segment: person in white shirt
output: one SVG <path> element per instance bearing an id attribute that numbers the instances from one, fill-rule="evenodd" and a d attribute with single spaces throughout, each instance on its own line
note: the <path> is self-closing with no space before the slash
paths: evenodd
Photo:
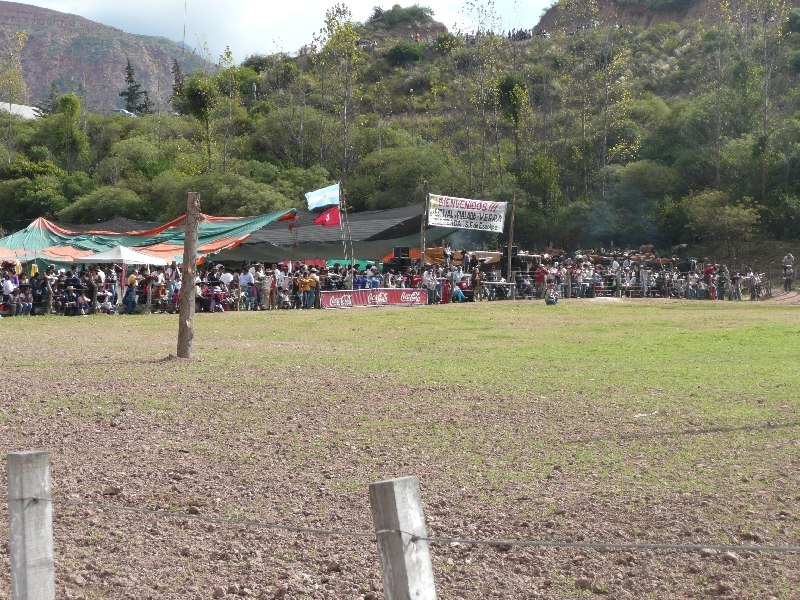
<path id="1" fill-rule="evenodd" d="M 241 290 L 246 289 L 248 284 L 254 283 L 254 279 L 252 274 L 248 271 L 243 271 L 239 277 L 239 286 Z"/>
<path id="2" fill-rule="evenodd" d="M 10 297 L 16 286 L 14 284 L 9 276 L 5 275 L 2 282 L 2 292 L 4 296 Z"/>
<path id="3" fill-rule="evenodd" d="M 226 287 L 230 286 L 230 284 L 233 280 L 233 275 L 224 267 L 221 268 L 222 272 L 219 277 L 220 281 L 225 284 Z"/>

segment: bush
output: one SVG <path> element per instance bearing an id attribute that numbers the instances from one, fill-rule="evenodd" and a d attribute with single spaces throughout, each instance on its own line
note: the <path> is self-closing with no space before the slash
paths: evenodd
<path id="1" fill-rule="evenodd" d="M 0 181 L 16 180 L 23 178 L 32 180 L 37 177 L 44 176 L 51 176 L 58 177 L 66 175 L 62 170 L 50 161 L 36 162 L 32 162 L 25 158 L 19 158 L 8 164 L 0 165 Z"/>
<path id="2" fill-rule="evenodd" d="M 53 218 L 56 213 L 67 206 L 68 202 L 59 189 L 56 178 L 51 177 L 37 178 L 32 181 L 21 179 L 4 182 L 0 193 L 0 197 L 3 201 L 0 207 L 0 220 L 6 221 L 31 221 L 39 217 Z M 21 225 L 24 223 L 17 223 L 14 225 Z"/>
<path id="3" fill-rule="evenodd" d="M 386 53 L 386 58 L 389 63 L 396 66 L 401 66 L 408 63 L 421 60 L 423 56 L 423 50 L 420 44 L 414 42 L 402 41 L 398 43 Z"/>
<path id="4" fill-rule="evenodd" d="M 60 211 L 57 216 L 60 221 L 69 223 L 86 224 L 110 219 L 119 216 L 137 220 L 149 218 L 147 203 L 134 192 L 128 189 L 106 186 L 97 189 L 87 195 L 80 198 L 73 204 Z"/>
<path id="5" fill-rule="evenodd" d="M 443 31 L 438 34 L 435 43 L 435 47 L 436 51 L 442 54 L 446 54 L 461 45 L 461 38 L 447 31 Z"/>
<path id="6" fill-rule="evenodd" d="M 394 27 L 399 24 L 408 23 L 414 24 L 423 22 L 431 18 L 434 14 L 431 8 L 422 6 L 415 4 L 409 7 L 403 8 L 399 4 L 395 4 L 391 9 L 383 12 L 382 15 L 385 22 L 389 27 Z"/>
<path id="7" fill-rule="evenodd" d="M 152 194 L 154 205 L 158 204 L 161 218 L 171 219 L 185 213 L 186 197 L 189 191 L 200 192 L 202 199 L 203 212 L 217 216 L 250 216 L 268 213 L 292 207 L 290 199 L 276 190 L 273 186 L 256 182 L 236 173 L 207 173 L 192 177 L 178 177 L 170 171 L 163 173 L 153 180 Z"/>

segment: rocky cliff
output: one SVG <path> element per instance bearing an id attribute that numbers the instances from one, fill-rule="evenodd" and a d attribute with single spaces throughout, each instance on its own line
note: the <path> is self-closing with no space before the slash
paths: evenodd
<path id="1" fill-rule="evenodd" d="M 6 52 L 12 37 L 16 32 L 25 31 L 28 39 L 22 54 L 23 73 L 28 90 L 27 103 L 34 104 L 46 97 L 51 82 L 55 81 L 62 92 L 78 92 L 82 85 L 85 89 L 86 101 L 93 110 L 103 111 L 125 105 L 117 93 L 125 87 L 124 81 L 126 60 L 130 59 L 138 79 L 153 97 L 165 102 L 171 93 L 172 76 L 170 70 L 173 60 L 177 58 L 184 72 L 191 72 L 201 67 L 205 61 L 165 38 L 134 35 L 73 15 L 19 3 L 0 1 L 0 51 Z"/>

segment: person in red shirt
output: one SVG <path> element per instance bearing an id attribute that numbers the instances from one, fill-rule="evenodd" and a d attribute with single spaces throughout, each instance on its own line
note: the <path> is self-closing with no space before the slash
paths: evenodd
<path id="1" fill-rule="evenodd" d="M 706 285 L 706 293 L 710 296 L 711 292 L 713 275 L 715 274 L 716 270 L 716 265 L 710 265 L 705 268 L 704 272 L 704 276 Z"/>
<path id="2" fill-rule="evenodd" d="M 547 271 L 544 265 L 540 265 L 536 271 L 534 275 L 536 294 L 536 298 L 539 299 L 543 298 L 544 292 L 544 284 L 546 277 Z"/>

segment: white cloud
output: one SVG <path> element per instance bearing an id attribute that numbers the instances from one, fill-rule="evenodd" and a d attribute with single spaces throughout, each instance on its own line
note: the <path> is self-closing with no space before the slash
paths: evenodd
<path id="1" fill-rule="evenodd" d="M 205 40 L 215 60 L 229 45 L 237 62 L 254 53 L 268 53 L 280 48 L 291 53 L 312 40 L 312 35 L 322 27 L 326 11 L 336 0 L 305 0 L 301 2 L 270 0 L 186 0 L 186 42 L 192 46 L 198 46 L 198 40 Z M 144 0 L 117 2 L 106 0 L 17 0 L 22 2 L 78 15 L 131 33 L 162 36 L 178 42 L 183 38 L 184 0 Z M 533 27 L 538 20 L 543 8 L 550 3 L 546 0 L 496 0 L 495 5 L 498 12 L 502 14 L 505 27 Z M 464 3 L 450 0 L 408 0 L 399 2 L 405 6 L 416 2 L 434 9 L 435 18 L 449 27 L 462 20 L 460 13 Z M 382 3 L 376 0 L 345 0 L 356 21 L 366 21 L 375 5 L 387 8 L 399 0 Z"/>

